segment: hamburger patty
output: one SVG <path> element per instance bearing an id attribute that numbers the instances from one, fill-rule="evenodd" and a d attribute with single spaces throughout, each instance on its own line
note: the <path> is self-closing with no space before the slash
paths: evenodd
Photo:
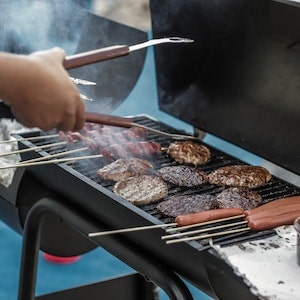
<path id="1" fill-rule="evenodd" d="M 168 189 L 167 185 L 161 178 L 157 176 L 147 175 L 136 175 L 138 176 L 131 177 L 127 179 L 120 181 L 115 184 L 113 189 L 114 193 L 132 203 L 138 205 L 144 205 L 154 203 L 166 197 L 168 193 Z"/>
<path id="2" fill-rule="evenodd" d="M 272 177 L 268 170 L 260 166 L 242 165 L 231 165 L 229 166 L 221 167 L 208 175 L 209 183 L 221 186 L 226 186 L 245 187 L 252 188 L 257 187 L 263 185 L 269 181 Z"/>
<path id="3" fill-rule="evenodd" d="M 201 185 L 207 182 L 208 182 L 208 180 L 207 175 L 203 172 L 193 167 L 191 167 L 182 165 L 180 166 L 174 166 L 164 167 L 160 169 L 157 171 L 157 175 L 167 182 L 171 183 L 178 186 L 191 187 L 193 187 Z"/>
<path id="4" fill-rule="evenodd" d="M 192 164 L 196 166 L 201 165 L 205 163 L 210 159 L 210 154 L 211 156 L 210 150 L 205 146 L 195 142 L 191 141 L 185 141 L 181 142 L 177 141 L 170 144 L 167 150 L 167 154 L 171 157 L 176 161 L 183 164 Z"/>
<path id="5" fill-rule="evenodd" d="M 216 198 L 218 206 L 218 208 L 242 208 L 243 210 L 247 210 L 252 209 L 256 207 L 262 203 L 262 197 L 256 192 L 255 191 L 244 188 L 231 187 L 218 194 Z"/>
<path id="6" fill-rule="evenodd" d="M 198 194 L 196 195 L 189 195 L 173 196 L 162 202 L 157 205 L 157 210 L 164 215 L 172 217 L 177 217 L 178 215 L 182 215 L 200 212 L 216 208 L 217 204 L 215 196 L 203 194 L 203 195 Z"/>
<path id="7" fill-rule="evenodd" d="M 107 165 L 97 171 L 97 174 L 103 179 L 107 180 L 116 181 L 115 182 L 123 180 L 136 175 L 140 175 L 148 173 L 153 167 L 151 163 L 148 161 L 143 159 L 135 158 L 129 158 L 127 159 L 119 159 L 110 164 Z"/>

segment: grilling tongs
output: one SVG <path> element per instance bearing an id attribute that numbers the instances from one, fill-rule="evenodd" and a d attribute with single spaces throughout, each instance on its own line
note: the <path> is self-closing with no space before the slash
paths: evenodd
<path id="1" fill-rule="evenodd" d="M 166 132 L 155 129 L 138 123 L 135 123 L 133 119 L 128 117 L 122 117 L 104 114 L 89 112 L 85 112 L 86 122 L 88 122 L 106 125 L 121 127 L 128 128 L 133 127 L 137 127 L 142 128 L 147 131 L 160 135 L 169 137 L 175 140 L 199 140 L 197 137 L 188 135 L 171 133 Z"/>
<path id="2" fill-rule="evenodd" d="M 168 37 L 166 38 L 153 39 L 145 42 L 130 46 L 126 45 L 118 45 L 94 50 L 73 55 L 67 56 L 64 62 L 64 69 L 70 69 L 75 68 L 86 65 L 111 59 L 118 57 L 129 55 L 129 53 L 151 46 L 167 43 L 191 43 L 195 41 L 187 38 L 173 37 Z M 173 134 L 157 130 L 140 124 L 134 123 L 132 119 L 102 114 L 92 113 L 86 112 L 86 121 L 91 122 L 114 126 L 125 127 L 129 128 L 134 126 L 139 127 L 157 134 L 167 136 L 172 138 L 181 140 L 184 139 L 197 139 L 196 137 L 185 135 L 177 134 Z"/>
<path id="3" fill-rule="evenodd" d="M 65 69 L 70 69 L 75 68 L 86 65 L 103 61 L 112 59 L 118 57 L 129 55 L 131 52 L 135 51 L 152 46 L 160 44 L 169 43 L 191 43 L 195 41 L 187 38 L 173 37 L 154 39 L 144 42 L 130 46 L 126 45 L 117 45 L 103 48 L 81 53 L 76 54 L 69 56 L 67 56 L 63 64 Z"/>

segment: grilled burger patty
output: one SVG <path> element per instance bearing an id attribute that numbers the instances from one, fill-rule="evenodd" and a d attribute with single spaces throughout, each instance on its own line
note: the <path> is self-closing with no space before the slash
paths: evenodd
<path id="1" fill-rule="evenodd" d="M 218 208 L 242 208 L 243 210 L 247 210 L 252 209 L 256 207 L 262 203 L 262 197 L 256 192 L 255 191 L 244 188 L 231 187 L 218 194 L 216 198 L 218 206 Z"/>
<path id="2" fill-rule="evenodd" d="M 183 164 L 192 164 L 196 166 L 198 165 L 205 164 L 210 158 L 211 154 L 209 149 L 205 146 L 195 142 L 191 141 L 185 141 L 181 142 L 177 141 L 170 144 L 167 150 L 167 154 L 171 157 L 176 161 Z"/>
<path id="3" fill-rule="evenodd" d="M 266 183 L 271 179 L 271 175 L 268 170 L 260 166 L 240 165 L 231 165 L 229 166 L 221 167 L 208 175 L 209 183 L 221 186 L 225 186 L 246 187 L 251 188 L 260 186 Z"/>
<path id="4" fill-rule="evenodd" d="M 144 205 L 156 202 L 166 197 L 168 193 L 168 189 L 167 185 L 160 177 L 151 175 L 138 175 L 118 182 L 115 184 L 113 189 L 114 193 L 120 196 L 130 202 L 137 205 Z"/>
<path id="5" fill-rule="evenodd" d="M 157 210 L 164 215 L 172 217 L 177 217 L 178 215 L 182 215 L 200 212 L 216 208 L 217 204 L 215 196 L 204 194 L 202 195 L 198 194 L 196 195 L 189 195 L 173 196 L 162 202 L 157 205 Z"/>
<path id="6" fill-rule="evenodd" d="M 140 175 L 148 173 L 153 167 L 151 163 L 148 161 L 143 159 L 135 158 L 129 158 L 127 159 L 119 159 L 110 164 L 107 165 L 97 171 L 97 173 L 102 179 L 109 180 L 117 182 L 136 175 Z"/>
<path id="7" fill-rule="evenodd" d="M 178 166 L 174 166 L 164 167 L 160 169 L 157 171 L 157 175 L 167 182 L 171 183 L 178 186 L 191 187 L 193 187 L 201 185 L 207 182 L 208 182 L 208 180 L 207 175 L 203 172 L 193 167 L 186 166 L 182 165 Z"/>

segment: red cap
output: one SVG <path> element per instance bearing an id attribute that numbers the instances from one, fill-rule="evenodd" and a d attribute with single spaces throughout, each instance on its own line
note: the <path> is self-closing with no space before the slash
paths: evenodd
<path id="1" fill-rule="evenodd" d="M 52 263 L 59 264 L 69 264 L 77 262 L 81 257 L 82 256 L 74 256 L 64 257 L 52 255 L 47 253 L 43 253 L 43 255 L 44 259 Z"/>

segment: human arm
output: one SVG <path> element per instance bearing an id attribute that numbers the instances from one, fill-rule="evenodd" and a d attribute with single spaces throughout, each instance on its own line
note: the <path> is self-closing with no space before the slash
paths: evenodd
<path id="1" fill-rule="evenodd" d="M 38 127 L 43 130 L 48 130 L 55 128 L 66 131 L 71 130 L 78 130 L 82 128 L 85 120 L 84 115 L 85 108 L 77 88 L 71 81 L 62 64 L 65 56 L 64 51 L 59 48 L 54 48 L 46 51 L 35 52 L 29 55 L 19 55 L 0 52 L 0 98 L 9 104 L 14 115 L 19 122 L 28 127 Z"/>

